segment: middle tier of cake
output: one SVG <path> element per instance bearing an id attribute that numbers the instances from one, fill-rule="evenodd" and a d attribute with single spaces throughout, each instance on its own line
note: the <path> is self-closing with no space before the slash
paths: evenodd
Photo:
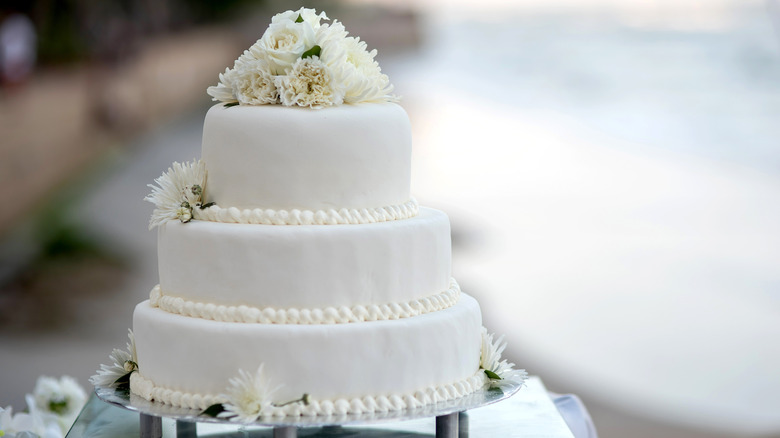
<path id="1" fill-rule="evenodd" d="M 160 285 L 152 294 L 153 301 L 167 303 L 169 311 L 186 314 L 182 307 L 212 306 L 249 309 L 257 312 L 276 309 L 321 310 L 334 307 L 337 311 L 375 306 L 424 306 L 433 299 L 431 310 L 440 310 L 457 300 L 457 285 L 451 281 L 451 245 L 449 220 L 445 213 L 422 207 L 416 217 L 372 224 L 286 226 L 193 221 L 187 224 L 171 221 L 159 227 L 158 244 Z M 392 319 L 426 312 L 413 310 L 411 314 L 391 314 L 386 317 L 361 319 Z M 198 314 L 209 319 L 226 319 Z M 183 309 L 176 312 L 172 306 Z"/>

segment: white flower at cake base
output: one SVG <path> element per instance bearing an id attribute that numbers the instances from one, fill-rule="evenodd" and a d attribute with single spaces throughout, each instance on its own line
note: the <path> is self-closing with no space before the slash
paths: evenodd
<path id="1" fill-rule="evenodd" d="M 501 356 L 507 345 L 502 336 L 494 341 L 494 334 L 488 334 L 487 330 L 484 326 L 482 329 L 482 344 L 480 362 L 480 368 L 484 370 L 487 378 L 492 381 L 498 381 L 507 379 L 521 383 L 526 379 L 527 373 L 523 370 L 518 370 L 514 369 L 514 363 L 509 363 L 506 359 L 502 359 Z"/>
<path id="2" fill-rule="evenodd" d="M 129 385 L 129 374 L 138 369 L 137 360 L 137 356 L 134 337 L 132 330 L 128 330 L 129 341 L 126 346 L 126 350 L 114 349 L 110 355 L 112 362 L 110 365 L 101 364 L 99 369 L 96 375 L 91 376 L 90 381 L 93 385 L 100 387 L 117 387 L 125 385 Z"/>
<path id="3" fill-rule="evenodd" d="M 67 428 L 64 432 L 58 421 L 56 416 L 43 414 L 33 405 L 28 407 L 30 413 L 24 412 L 14 414 L 11 406 L 4 408 L 0 408 L 0 437 L 7 438 L 62 438 L 67 430 Z M 28 404 L 33 402 L 29 394 L 27 400 Z"/>
<path id="4" fill-rule="evenodd" d="M 56 421 L 63 433 L 71 426 L 86 402 L 87 396 L 84 390 L 75 379 L 69 376 L 64 376 L 59 379 L 44 376 L 37 380 L 33 393 L 27 396 L 28 407 L 34 412 L 40 413 L 41 418 Z"/>
<path id="5" fill-rule="evenodd" d="M 276 84 L 280 91 L 280 101 L 287 106 L 297 105 L 317 108 L 343 103 L 343 93 L 335 89 L 330 72 L 317 56 L 300 59 L 297 61 L 288 75 L 277 77 Z"/>
<path id="6" fill-rule="evenodd" d="M 268 409 L 273 403 L 271 399 L 278 388 L 271 388 L 267 379 L 263 371 L 262 363 L 254 374 L 239 370 L 239 377 L 230 379 L 230 385 L 226 394 L 222 396 L 227 400 L 223 405 L 224 411 L 217 416 L 224 418 L 228 418 L 232 421 L 238 422 L 249 423 L 254 422 L 263 415 L 264 410 Z"/>
<path id="7" fill-rule="evenodd" d="M 158 186 L 149 185 L 153 192 L 143 199 L 153 203 L 156 207 L 150 220 L 149 230 L 168 221 L 177 219 L 185 223 L 195 217 L 197 211 L 204 207 L 202 199 L 206 181 L 206 172 L 205 163 L 201 160 L 195 160 L 183 164 L 176 162 L 165 173 L 155 180 Z"/>

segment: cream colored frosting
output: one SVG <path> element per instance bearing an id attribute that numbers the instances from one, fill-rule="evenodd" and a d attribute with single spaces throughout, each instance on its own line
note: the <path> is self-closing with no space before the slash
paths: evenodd
<path id="1" fill-rule="evenodd" d="M 384 412 L 421 407 L 429 404 L 453 400 L 467 395 L 483 387 L 487 380 L 483 370 L 479 370 L 468 378 L 442 385 L 433 385 L 412 392 L 383 395 L 368 395 L 363 397 L 330 399 L 323 400 L 311 399 L 308 405 L 295 403 L 279 407 L 271 407 L 263 416 L 268 417 L 295 416 L 340 415 Z M 203 410 L 214 404 L 226 402 L 222 395 L 206 394 L 194 394 L 159 386 L 136 371 L 130 378 L 131 391 L 147 400 L 160 402 L 180 407 Z"/>
<path id="2" fill-rule="evenodd" d="M 206 197 L 222 208 L 252 209 L 330 211 L 373 209 L 406 204 L 410 199 L 411 159 L 411 130 L 408 116 L 399 105 L 392 103 L 371 103 L 338 106 L 319 110 L 306 108 L 271 105 L 225 107 L 220 104 L 213 106 L 206 115 L 203 132 L 202 155 L 208 170 Z"/>
<path id="3" fill-rule="evenodd" d="M 410 200 L 402 204 L 375 208 L 327 210 L 293 210 L 251 209 L 225 208 L 215 205 L 202 210 L 198 209 L 194 210 L 196 219 L 218 222 L 273 225 L 324 225 L 347 224 L 360 224 L 381 222 L 404 219 L 416 216 L 420 208 L 414 198 Z"/>
<path id="4" fill-rule="evenodd" d="M 460 293 L 460 289 L 456 281 L 452 278 L 449 289 L 430 296 L 399 303 L 394 303 L 318 308 L 301 308 L 277 309 L 269 307 L 261 308 L 246 306 L 229 306 L 191 301 L 180 297 L 164 295 L 159 286 L 155 286 L 150 293 L 150 304 L 171 313 L 192 317 L 227 322 L 257 323 L 268 324 L 323 324 L 346 323 L 406 318 L 444 309 L 457 303 Z"/>
<path id="5" fill-rule="evenodd" d="M 172 220 L 158 228 L 158 252 L 160 287 L 164 294 L 190 301 L 229 306 L 246 306 L 260 308 L 336 308 L 408 302 L 448 290 L 451 277 L 451 246 L 449 220 L 443 212 L 422 207 L 418 215 L 409 219 L 369 224 L 321 226 L 280 226 L 192 221 L 185 224 Z"/>
<path id="6" fill-rule="evenodd" d="M 186 394 L 217 395 L 225 392 L 229 379 L 238 376 L 238 370 L 255 370 L 264 363 L 264 372 L 272 385 L 283 385 L 276 394 L 276 402 L 296 399 L 306 392 L 315 400 L 360 399 L 368 396 L 373 397 L 410 394 L 432 387 L 441 387 L 470 378 L 479 368 L 481 345 L 481 315 L 478 302 L 462 293 L 458 304 L 443 310 L 403 319 L 341 324 L 317 325 L 228 323 L 172 314 L 151 306 L 148 301 L 141 302 L 134 311 L 133 326 L 140 374 L 158 387 L 171 389 Z M 150 386 L 133 388 L 135 392 L 148 397 L 151 393 Z"/>

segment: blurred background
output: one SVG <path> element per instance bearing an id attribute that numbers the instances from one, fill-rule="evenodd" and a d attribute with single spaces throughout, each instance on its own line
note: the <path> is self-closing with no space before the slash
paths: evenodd
<path id="1" fill-rule="evenodd" d="M 0 6 L 0 299 L 0 405 L 22 409 L 38 375 L 73 375 L 83 384 L 114 347 L 124 346 L 133 308 L 157 282 L 156 233 L 146 230 L 152 205 L 142 201 L 150 184 L 173 162 L 199 157 L 202 120 L 211 102 L 204 89 L 261 35 L 274 13 L 304 5 L 323 10 L 379 51 L 378 58 L 411 118 L 414 132 L 413 193 L 422 204 L 447 211 L 453 224 L 454 273 L 464 290 L 480 299 L 487 328 L 507 335 L 511 360 L 542 378 L 551 391 L 577 393 L 589 408 L 601 437 L 780 437 L 780 1 L 722 0 L 611 1 L 607 0 L 450 1 L 370 0 L 299 2 L 233 0 L 5 1 Z"/>

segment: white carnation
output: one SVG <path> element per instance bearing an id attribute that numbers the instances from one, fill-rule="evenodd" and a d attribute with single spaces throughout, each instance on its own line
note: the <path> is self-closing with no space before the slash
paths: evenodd
<path id="1" fill-rule="evenodd" d="M 274 77 L 270 74 L 270 70 L 267 62 L 261 59 L 253 59 L 242 63 L 234 72 L 232 83 L 234 93 L 241 104 L 248 105 L 273 104 L 278 102 L 278 92 L 274 82 Z"/>
<path id="2" fill-rule="evenodd" d="M 326 66 L 322 63 L 317 56 L 297 60 L 286 76 L 278 76 L 274 82 L 279 89 L 281 103 L 287 106 L 299 105 L 314 108 L 341 104 L 343 100 L 343 90 L 336 87 L 333 81 L 332 75 Z"/>

